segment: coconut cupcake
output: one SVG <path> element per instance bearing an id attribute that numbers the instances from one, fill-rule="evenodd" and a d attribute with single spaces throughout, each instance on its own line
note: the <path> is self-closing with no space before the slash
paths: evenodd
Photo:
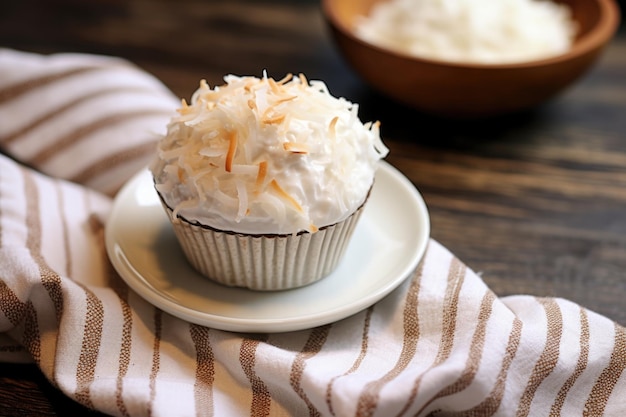
<path id="1" fill-rule="evenodd" d="M 358 106 L 342 98 L 333 97 L 323 82 L 290 75 L 279 81 L 264 76 L 260 78 L 229 75 L 225 77 L 225 84 L 211 89 L 204 80 L 187 105 L 184 99 L 177 115 L 169 123 L 166 135 L 159 141 L 157 157 L 151 167 L 155 186 L 185 255 L 194 268 L 207 277 L 222 284 L 260 290 L 281 290 L 307 285 L 324 277 L 334 270 L 342 257 L 372 187 L 377 164 L 389 152 L 380 139 L 378 123 L 362 123 L 357 116 Z"/>

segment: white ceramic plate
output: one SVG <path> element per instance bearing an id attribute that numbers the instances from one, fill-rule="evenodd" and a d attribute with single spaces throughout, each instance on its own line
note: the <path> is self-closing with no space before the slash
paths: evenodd
<path id="1" fill-rule="evenodd" d="M 411 182 L 392 166 L 383 162 L 378 171 L 372 193 L 343 259 L 332 274 L 309 286 L 284 291 L 262 292 L 223 286 L 201 276 L 186 261 L 153 187 L 151 174 L 146 170 L 139 173 L 125 185 L 116 198 L 106 229 L 106 246 L 111 262 L 128 285 L 150 303 L 175 316 L 191 322 L 223 330 L 247 332 L 281 332 L 305 329 L 336 321 L 361 311 L 383 298 L 403 282 L 414 270 L 425 252 L 430 232 L 429 216 L 424 201 Z"/>

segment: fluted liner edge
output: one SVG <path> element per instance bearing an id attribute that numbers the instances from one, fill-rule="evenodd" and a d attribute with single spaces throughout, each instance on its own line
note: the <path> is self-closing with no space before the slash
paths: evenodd
<path id="1" fill-rule="evenodd" d="M 244 287 L 263 291 L 282 290 L 304 286 L 324 278 L 336 269 L 345 252 L 362 212 L 364 205 L 343 221 L 322 228 L 314 233 L 305 232 L 287 235 L 250 235 L 218 230 L 189 222 L 179 217 L 174 219 L 172 210 L 162 201 L 164 209 L 168 214 L 178 241 L 186 258 L 195 269 L 207 278 L 228 286 Z"/>

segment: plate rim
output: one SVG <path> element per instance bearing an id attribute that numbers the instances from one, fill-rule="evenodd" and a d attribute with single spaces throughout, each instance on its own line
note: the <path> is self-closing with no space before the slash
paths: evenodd
<path id="1" fill-rule="evenodd" d="M 430 238 L 430 217 L 425 201 L 415 186 L 403 173 L 386 161 L 379 161 L 379 171 L 385 171 L 393 181 L 401 185 L 406 195 L 411 197 L 419 210 L 414 215 L 421 225 L 417 238 L 417 247 L 407 259 L 402 271 L 379 287 L 372 293 L 353 300 L 346 305 L 336 306 L 328 310 L 280 318 L 253 318 L 231 317 L 200 311 L 173 301 L 157 288 L 149 283 L 149 279 L 138 271 L 123 254 L 119 257 L 119 252 L 123 252 L 116 238 L 113 222 L 118 214 L 123 199 L 136 189 L 141 182 L 142 177 L 147 175 L 145 168 L 132 176 L 116 195 L 105 228 L 105 245 L 110 262 L 123 281 L 142 298 L 154 306 L 172 315 L 192 323 L 227 331 L 263 333 L 275 333 L 302 330 L 331 323 L 354 315 L 381 300 L 402 284 L 415 270 L 425 254 Z M 252 291 L 240 288 L 222 287 L 224 291 Z M 316 283 L 307 286 L 286 291 L 305 291 Z M 128 263 L 123 262 L 121 258 L 127 259 Z M 255 292 L 262 296 L 265 292 Z M 265 294 L 275 293 L 270 291 Z"/>

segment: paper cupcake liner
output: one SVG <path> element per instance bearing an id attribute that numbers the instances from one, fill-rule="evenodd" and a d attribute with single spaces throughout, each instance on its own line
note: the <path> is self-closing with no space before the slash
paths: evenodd
<path id="1" fill-rule="evenodd" d="M 287 235 L 250 235 L 218 230 L 205 226 L 191 223 L 180 217 L 174 219 L 172 210 L 162 201 L 164 207 L 172 223 L 176 236 L 189 263 L 201 274 L 221 284 L 265 291 L 290 289 L 310 284 L 330 274 L 338 265 L 344 254 L 363 209 L 364 205 L 343 221 L 321 228 L 315 233 L 305 232 Z"/>

